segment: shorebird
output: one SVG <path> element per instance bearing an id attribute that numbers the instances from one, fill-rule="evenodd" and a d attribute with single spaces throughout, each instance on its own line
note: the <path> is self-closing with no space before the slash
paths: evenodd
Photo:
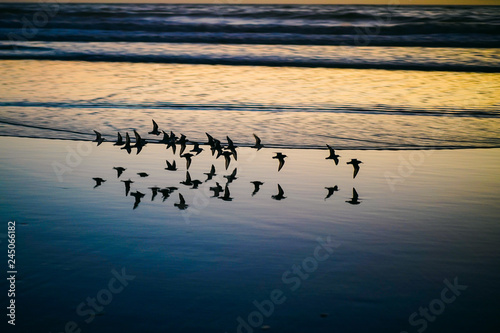
<path id="1" fill-rule="evenodd" d="M 238 178 L 236 176 L 237 172 L 237 168 L 236 167 L 230 175 L 224 175 L 224 178 L 228 179 L 227 180 L 227 184 L 228 184 L 235 180 L 236 179 Z"/>
<path id="2" fill-rule="evenodd" d="M 214 197 L 218 197 L 223 190 L 224 190 L 221 185 L 217 182 L 216 181 L 216 186 L 214 187 L 210 187 L 209 190 L 214 192 L 213 198 Z"/>
<path id="3" fill-rule="evenodd" d="M 208 140 L 207 144 L 211 147 L 213 147 L 215 142 L 213 137 L 210 134 L 206 133 L 205 133 L 208 139 Z"/>
<path id="4" fill-rule="evenodd" d="M 284 155 L 280 152 L 279 152 L 275 154 L 277 155 L 271 158 L 276 159 L 280 160 L 279 161 L 279 163 L 278 172 L 279 172 L 283 166 L 285 162 L 285 160 L 284 160 L 287 156 L 288 155 Z"/>
<path id="5" fill-rule="evenodd" d="M 339 161 L 338 157 L 340 157 L 340 155 L 337 155 L 332 147 L 327 144 L 326 146 L 328 147 L 330 154 L 329 156 L 324 159 L 333 159 L 335 163 L 335 165 L 338 165 Z"/>
<path id="6" fill-rule="evenodd" d="M 334 193 L 334 192 L 339 191 L 338 186 L 336 185 L 333 187 L 326 187 L 324 188 L 328 190 L 328 192 L 324 200 L 325 200 L 331 197 Z"/>
<path id="7" fill-rule="evenodd" d="M 182 155 L 186 147 L 186 145 L 187 141 L 186 136 L 181 133 L 181 137 L 175 142 L 180 145 L 181 146 L 179 154 Z"/>
<path id="8" fill-rule="evenodd" d="M 254 148 L 258 150 L 259 150 L 265 146 L 261 143 L 261 139 L 255 134 L 253 134 L 254 137 L 256 141 L 255 145 L 254 145 L 250 148 Z"/>
<path id="9" fill-rule="evenodd" d="M 351 161 L 350 162 L 346 162 L 346 164 L 352 164 L 354 169 L 353 178 L 354 179 L 358 173 L 360 168 L 359 165 L 359 164 L 364 163 L 356 159 L 351 159 Z"/>
<path id="10" fill-rule="evenodd" d="M 174 203 L 174 206 L 178 207 L 181 210 L 185 210 L 190 205 L 187 205 L 184 198 L 180 192 L 179 194 L 179 198 L 180 202 L 178 203 Z"/>
<path id="11" fill-rule="evenodd" d="M 222 154 L 224 156 L 225 160 L 225 167 L 226 171 L 229 165 L 231 160 L 231 155 L 234 154 L 230 151 L 223 151 Z"/>
<path id="12" fill-rule="evenodd" d="M 114 168 L 117 172 L 117 178 L 119 178 L 126 169 L 127 168 L 119 167 L 113 167 L 113 170 Z"/>
<path id="13" fill-rule="evenodd" d="M 159 136 L 157 135 L 161 134 L 158 129 L 159 129 L 158 124 L 152 119 L 153 126 L 153 130 L 150 132 L 147 133 Z"/>
<path id="14" fill-rule="evenodd" d="M 212 164 L 211 168 L 209 173 L 204 173 L 207 177 L 208 178 L 204 181 L 206 182 L 212 179 L 216 174 L 215 166 Z"/>
<path id="15" fill-rule="evenodd" d="M 153 201 L 156 196 L 157 196 L 158 192 L 160 189 L 159 187 L 155 186 L 153 187 L 149 187 L 150 190 L 151 188 L 152 194 L 151 201 Z"/>
<path id="16" fill-rule="evenodd" d="M 162 193 L 162 200 L 163 202 L 169 197 L 172 192 L 169 188 L 163 188 L 165 189 L 160 189 L 159 192 Z"/>
<path id="17" fill-rule="evenodd" d="M 103 179 L 99 177 L 96 177 L 92 179 L 96 182 L 96 185 L 93 187 L 95 188 L 102 185 L 102 183 L 106 181 L 106 180 Z"/>
<path id="18" fill-rule="evenodd" d="M 146 195 L 138 191 L 135 192 L 133 192 L 129 194 L 135 198 L 135 200 L 134 204 L 133 209 L 136 209 L 140 203 L 142 198 Z"/>
<path id="19" fill-rule="evenodd" d="M 179 155 L 181 156 L 179 157 L 186 158 L 186 169 L 189 169 L 190 166 L 192 161 L 192 158 L 194 155 L 190 153 L 186 153 L 186 154 Z"/>
<path id="20" fill-rule="evenodd" d="M 174 156 L 176 152 L 176 142 L 177 138 L 173 132 L 171 130 L 170 135 L 170 137 L 169 137 L 166 149 L 170 148 L 171 146 Z"/>
<path id="21" fill-rule="evenodd" d="M 144 172 L 140 172 L 136 174 L 143 178 L 146 177 L 147 177 L 150 175 Z"/>
<path id="22" fill-rule="evenodd" d="M 263 182 L 259 181 L 253 181 L 251 182 L 254 186 L 254 191 L 252 192 L 252 196 L 253 196 L 260 190 L 260 186 L 264 184 Z"/>
<path id="23" fill-rule="evenodd" d="M 276 195 L 272 195 L 272 198 L 276 200 L 281 200 L 287 198 L 284 195 L 284 191 L 280 185 L 278 183 L 277 187 L 278 185 L 278 194 Z"/>
<path id="24" fill-rule="evenodd" d="M 224 191 L 224 193 L 222 197 L 218 197 L 221 199 L 225 201 L 232 201 L 233 199 L 234 198 L 230 197 L 230 193 L 228 185 L 226 184 Z"/>
<path id="25" fill-rule="evenodd" d="M 360 202 L 358 199 L 359 197 L 357 192 L 354 187 L 353 190 L 353 195 L 351 199 L 352 200 L 347 200 L 346 202 L 353 205 L 357 205 L 361 203 Z"/>
<path id="26" fill-rule="evenodd" d="M 200 154 L 203 150 L 203 148 L 201 148 L 199 143 L 197 142 L 193 142 L 194 147 L 189 151 L 194 152 L 196 152 L 196 155 Z"/>
<path id="27" fill-rule="evenodd" d="M 162 129 L 163 136 L 162 140 L 159 141 L 159 143 L 168 144 L 170 138 L 168 133 L 163 130 Z"/>
<path id="28" fill-rule="evenodd" d="M 222 155 L 223 149 L 222 151 L 222 146 L 220 141 L 216 139 L 214 139 L 214 143 L 212 147 L 211 146 L 212 155 L 213 157 L 216 151 L 217 153 L 216 159 L 217 158 L 218 158 Z"/>
<path id="29" fill-rule="evenodd" d="M 131 147 L 132 149 L 131 144 L 130 137 L 127 131 L 126 134 L 126 141 L 124 147 L 121 147 L 121 149 L 125 149 L 128 153 L 129 155 L 131 152 Z"/>
<path id="30" fill-rule="evenodd" d="M 123 181 L 125 185 L 126 197 L 129 194 L 130 188 L 131 183 L 135 183 L 133 181 L 129 179 L 130 180 L 121 180 L 122 183 Z"/>
<path id="31" fill-rule="evenodd" d="M 196 180 L 192 180 L 192 184 L 193 184 L 191 188 L 193 189 L 197 189 L 199 185 L 203 183 L 202 181 L 195 179 Z"/>
<path id="32" fill-rule="evenodd" d="M 236 150 L 237 146 L 235 146 L 233 142 L 229 137 L 230 136 L 226 136 L 228 143 L 227 149 L 228 149 L 233 153 L 234 157 L 234 158 L 237 162 L 237 154 Z"/>
<path id="33" fill-rule="evenodd" d="M 148 143 L 147 142 L 145 139 L 142 139 L 138 132 L 135 130 L 134 129 L 134 133 L 135 135 L 136 141 L 134 146 L 131 146 L 131 148 L 137 148 L 137 153 L 135 154 L 139 154 L 144 146 Z"/>
<path id="34" fill-rule="evenodd" d="M 186 171 L 186 178 L 185 180 L 180 182 L 180 184 L 182 184 L 188 186 L 192 186 L 193 184 L 189 171 Z"/>
<path id="35" fill-rule="evenodd" d="M 103 142 L 105 141 L 105 138 L 102 137 L 101 133 L 97 132 L 99 131 L 94 130 L 96 137 L 96 139 L 92 142 L 97 142 L 97 146 L 98 146 Z"/>
<path id="36" fill-rule="evenodd" d="M 167 160 L 166 159 L 167 168 L 165 168 L 165 170 L 174 171 L 178 170 L 177 169 L 176 165 L 176 161 L 174 159 L 172 163 L 171 163 Z"/>
<path id="37" fill-rule="evenodd" d="M 121 135 L 118 131 L 117 133 L 117 140 L 114 144 L 114 146 L 120 146 L 125 144 Z"/>

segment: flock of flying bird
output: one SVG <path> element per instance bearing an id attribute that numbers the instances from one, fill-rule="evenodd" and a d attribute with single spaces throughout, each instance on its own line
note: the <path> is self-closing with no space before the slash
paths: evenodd
<path id="1" fill-rule="evenodd" d="M 158 136 L 163 133 L 163 138 L 157 142 L 166 144 L 166 149 L 172 148 L 174 156 L 179 146 L 179 156 L 186 159 L 186 179 L 180 183 L 195 189 L 204 182 L 196 179 L 194 180 L 190 177 L 189 168 L 192 162 L 192 158 L 198 155 L 204 150 L 201 143 L 189 140 L 182 134 L 178 138 L 171 130 L 170 134 L 164 131 L 160 132 L 158 124 L 153 120 L 153 130 L 147 133 Z M 225 160 L 225 169 L 227 170 L 231 162 L 231 158 L 237 161 L 237 147 L 231 139 L 226 135 L 227 145 L 223 145 L 219 140 L 206 133 L 208 140 L 207 144 L 210 148 L 212 155 L 218 158 L 223 156 Z M 129 154 L 131 153 L 133 148 L 137 149 L 135 154 L 139 154 L 148 141 L 142 138 L 136 130 L 133 130 L 135 138 L 133 146 L 127 131 L 124 142 L 122 135 L 118 132 L 118 137 L 114 145 L 119 146 Z M 237 168 L 235 168 L 231 174 L 223 177 L 227 179 L 224 189 L 217 181 L 215 187 L 210 187 L 210 190 L 214 192 L 214 196 L 226 201 L 231 201 L 231 199 L 228 185 L 236 178 Z M 137 208 L 141 200 L 146 195 L 138 191 L 130 192 L 130 185 L 135 182 L 129 179 L 127 180 L 121 180 L 125 185 L 125 195 L 128 196 L 129 194 L 135 198 L 134 209 Z M 164 201 L 178 188 L 173 186 L 164 188 L 155 186 L 149 188 L 152 192 L 152 201 L 161 192 Z M 272 158 L 278 160 L 278 173 L 283 167 L 287 156 L 278 151 Z M 327 144 L 330 154 L 324 159 L 331 159 L 338 165 L 340 157 L 331 146 Z M 353 179 L 358 173 L 362 162 L 356 159 L 351 159 L 347 164 L 353 165 Z M 173 204 L 180 209 L 183 210 L 189 206 L 180 192 L 179 195 L 179 203 Z M 97 142 L 97 147 L 106 140 L 99 131 L 94 130 L 96 138 L 93 142 Z M 286 198 L 282 188 L 278 183 L 278 194 L 271 196 L 276 200 L 281 200 Z M 356 205 L 360 203 L 358 194 L 353 187 L 353 197 L 346 202 Z M 250 147 L 259 150 L 264 147 L 260 139 L 257 135 L 253 134 L 256 143 Z M 177 171 L 177 166 L 175 160 L 171 163 L 170 161 L 166 160 L 167 167 L 165 169 L 169 171 Z M 216 174 L 214 165 L 212 164 L 211 170 L 205 174 L 207 178 L 205 182 L 211 180 Z M 325 200 L 339 190 L 337 186 L 324 188 L 328 190 Z M 259 181 L 252 181 L 254 188 L 252 196 L 258 192 L 263 183 Z M 99 177 L 94 177 L 95 188 L 102 185 L 106 180 Z M 117 172 L 118 179 L 126 169 L 122 167 L 113 167 Z M 137 173 L 141 178 L 150 176 L 144 172 Z M 185 153 L 186 148 L 188 144 L 194 146 L 190 151 Z M 223 193 L 222 197 L 219 193 Z"/>

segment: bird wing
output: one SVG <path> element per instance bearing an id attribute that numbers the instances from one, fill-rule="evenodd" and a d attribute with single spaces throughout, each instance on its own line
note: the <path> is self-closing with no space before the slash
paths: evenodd
<path id="1" fill-rule="evenodd" d="M 237 168 L 235 168 L 230 176 L 232 178 L 236 176 L 237 172 Z"/>
<path id="2" fill-rule="evenodd" d="M 284 195 L 284 191 L 280 185 L 278 183 L 278 196 L 282 196 Z"/>
<path id="3" fill-rule="evenodd" d="M 359 197 L 357 191 L 356 192 L 355 188 L 353 188 L 353 201 L 357 201 Z"/>
<path id="4" fill-rule="evenodd" d="M 215 171 L 215 166 L 212 164 L 210 172 L 210 174 L 215 175 L 216 169 Z"/>
<path id="5" fill-rule="evenodd" d="M 355 178 L 358 173 L 360 169 L 359 165 L 357 165 L 353 164 L 354 170 L 353 178 Z"/>
<path id="6" fill-rule="evenodd" d="M 279 160 L 279 164 L 278 171 L 280 171 L 283 166 L 285 162 L 284 158 L 280 158 Z"/>
<path id="7" fill-rule="evenodd" d="M 180 205 L 185 205 L 185 200 L 182 194 L 180 192 L 179 195 Z"/>
<path id="8" fill-rule="evenodd" d="M 96 141 L 100 141 L 102 136 L 101 133 L 97 132 L 99 131 L 94 130 L 96 137 Z"/>
<path id="9" fill-rule="evenodd" d="M 152 119 L 153 125 L 153 131 L 156 132 L 158 131 L 158 124 L 153 120 Z"/>
<path id="10" fill-rule="evenodd" d="M 256 146 L 260 146 L 261 144 L 261 139 L 255 134 L 253 134 L 254 137 L 256 141 Z"/>
<path id="11" fill-rule="evenodd" d="M 186 171 L 186 182 L 191 182 L 191 177 L 189 171 Z"/>

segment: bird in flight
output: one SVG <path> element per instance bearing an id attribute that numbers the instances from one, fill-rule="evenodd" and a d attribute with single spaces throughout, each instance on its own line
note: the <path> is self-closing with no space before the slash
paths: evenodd
<path id="1" fill-rule="evenodd" d="M 276 156 L 272 157 L 274 159 L 278 159 L 279 160 L 278 173 L 281 170 L 285 162 L 285 157 L 286 159 L 287 155 L 285 155 L 280 152 L 276 153 Z"/>
<path id="2" fill-rule="evenodd" d="M 133 192 L 129 194 L 135 198 L 135 200 L 134 204 L 133 209 L 136 209 L 140 203 L 142 198 L 146 195 L 138 191 L 135 192 Z"/>
<path id="3" fill-rule="evenodd" d="M 230 193 L 228 185 L 226 184 L 224 191 L 224 193 L 222 197 L 218 197 L 221 199 L 225 201 L 232 201 L 233 199 L 234 198 L 230 197 Z"/>
<path id="4" fill-rule="evenodd" d="M 253 134 L 254 137 L 256 141 L 255 145 L 251 146 L 251 148 L 255 148 L 255 149 L 259 150 L 265 146 L 261 143 L 261 139 L 255 134 Z"/>
<path id="5" fill-rule="evenodd" d="M 123 181 L 125 185 L 126 197 L 129 194 L 130 188 L 131 183 L 135 183 L 133 181 L 129 179 L 130 180 L 121 180 L 122 183 Z"/>
<path id="6" fill-rule="evenodd" d="M 105 138 L 102 137 L 101 133 L 95 130 L 94 129 L 95 136 L 96 134 L 96 139 L 92 142 L 97 142 L 97 146 L 98 146 L 103 142 L 105 141 Z"/>
<path id="7" fill-rule="evenodd" d="M 264 184 L 263 182 L 259 181 L 253 181 L 251 182 L 254 186 L 254 191 L 252 192 L 252 196 L 253 196 L 260 190 L 260 186 Z"/>
<path id="8" fill-rule="evenodd" d="M 364 163 L 356 159 L 351 159 L 351 161 L 350 162 L 346 162 L 346 164 L 352 164 L 354 169 L 353 178 L 354 179 L 358 173 L 360 169 L 359 164 Z"/>
<path id="9" fill-rule="evenodd" d="M 337 155 L 332 147 L 327 144 L 326 146 L 328 147 L 330 154 L 329 156 L 324 159 L 333 159 L 335 163 L 335 165 L 338 165 L 339 161 L 338 157 L 340 157 L 340 155 Z"/>
<path id="10" fill-rule="evenodd" d="M 187 154 L 180 155 L 180 157 L 185 158 L 186 158 L 186 169 L 189 169 L 190 166 L 192 161 L 192 158 L 194 155 L 190 153 L 185 153 Z"/>
<path id="11" fill-rule="evenodd" d="M 165 168 L 165 170 L 174 171 L 178 170 L 177 169 L 176 165 L 176 161 L 174 159 L 172 163 L 171 163 L 167 160 L 166 159 L 167 168 Z"/>
<path id="12" fill-rule="evenodd" d="M 158 129 L 159 129 L 158 125 L 153 119 L 152 121 L 153 125 L 153 130 L 150 132 L 147 133 L 159 136 L 157 135 L 161 134 Z"/>
<path id="13" fill-rule="evenodd" d="M 278 186 L 278 194 L 276 195 L 272 195 L 272 198 L 275 200 L 281 200 L 287 198 L 284 195 L 284 191 L 280 185 L 281 184 L 276 185 Z"/>
<path id="14" fill-rule="evenodd" d="M 217 197 L 221 194 L 220 193 L 224 191 L 224 190 L 221 185 L 217 182 L 216 181 L 216 185 L 217 186 L 208 188 L 215 193 L 214 194 L 213 197 Z"/>
<path id="15" fill-rule="evenodd" d="M 226 171 L 227 169 L 230 164 L 231 159 L 231 155 L 234 153 L 230 151 L 223 151 L 222 154 L 225 158 L 225 167 Z"/>
<path id="16" fill-rule="evenodd" d="M 119 167 L 113 167 L 113 170 L 114 168 L 117 172 L 117 178 L 119 178 L 126 169 L 127 168 Z"/>
<path id="17" fill-rule="evenodd" d="M 236 176 L 237 172 L 237 168 L 236 167 L 230 175 L 224 175 L 224 178 L 228 179 L 227 180 L 227 184 L 228 184 L 235 180 L 236 179 L 238 178 Z"/>
<path id="18" fill-rule="evenodd" d="M 148 143 L 147 142 L 145 139 L 142 139 L 138 132 L 135 129 L 134 132 L 136 140 L 135 145 L 130 148 L 137 148 L 137 153 L 135 154 L 139 154 L 144 146 Z"/>
<path id="19" fill-rule="evenodd" d="M 203 148 L 201 148 L 199 143 L 197 142 L 193 142 L 194 147 L 189 151 L 194 152 L 196 152 L 196 155 L 200 154 L 203 150 Z"/>
<path id="20" fill-rule="evenodd" d="M 125 144 L 121 135 L 118 131 L 117 133 L 117 140 L 114 144 L 114 146 L 120 146 Z"/>
<path id="21" fill-rule="evenodd" d="M 334 193 L 334 192 L 339 191 L 338 186 L 336 185 L 333 187 L 326 187 L 324 188 L 328 190 L 327 196 L 326 194 L 325 200 L 331 197 Z"/>
<path id="22" fill-rule="evenodd" d="M 208 178 L 204 181 L 206 182 L 210 180 L 215 176 L 216 176 L 216 173 L 215 166 L 212 164 L 210 171 L 211 172 L 205 173 L 204 173 L 207 177 Z"/>
<path id="23" fill-rule="evenodd" d="M 125 149 L 129 155 L 131 152 L 131 147 L 132 149 L 131 144 L 130 137 L 127 131 L 126 134 L 126 140 L 125 145 L 120 149 Z"/>
<path id="24" fill-rule="evenodd" d="M 356 190 L 355 189 L 354 187 L 353 189 L 353 194 L 351 200 L 347 200 L 346 202 L 353 205 L 357 205 L 361 203 L 358 199 L 359 199 L 359 196 Z"/>
<path id="25" fill-rule="evenodd" d="M 174 206 L 178 207 L 181 210 L 185 210 L 190 205 L 186 204 L 184 197 L 181 193 L 179 193 L 179 198 L 180 202 L 178 203 L 174 203 Z"/>
<path id="26" fill-rule="evenodd" d="M 154 201 L 154 199 L 157 195 L 159 190 L 160 190 L 160 188 L 156 186 L 152 186 L 154 187 L 149 187 L 149 188 L 152 192 L 151 202 L 152 201 Z"/>
<path id="27" fill-rule="evenodd" d="M 103 179 L 99 177 L 96 177 L 92 179 L 96 182 L 96 185 L 93 187 L 95 188 L 102 185 L 102 183 L 106 181 L 106 180 Z"/>
<path id="28" fill-rule="evenodd" d="M 137 173 L 140 177 L 145 178 L 143 177 L 147 177 L 150 175 L 144 172 L 138 172 L 140 173 Z"/>
<path id="29" fill-rule="evenodd" d="M 230 136 L 226 136 L 228 143 L 227 149 L 228 149 L 233 153 L 234 157 L 234 158 L 237 162 L 237 154 L 236 150 L 237 146 L 235 146 L 233 142 L 229 137 Z"/>

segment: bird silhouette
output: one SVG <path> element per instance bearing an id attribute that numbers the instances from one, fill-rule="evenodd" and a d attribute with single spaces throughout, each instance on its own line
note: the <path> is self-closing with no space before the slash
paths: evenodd
<path id="1" fill-rule="evenodd" d="M 117 178 L 119 178 L 126 169 L 127 168 L 119 167 L 113 167 L 113 170 L 114 168 L 117 172 Z"/>
<path id="2" fill-rule="evenodd" d="M 193 142 L 194 147 L 189 151 L 194 152 L 196 152 L 196 155 L 200 154 L 203 150 L 203 148 L 201 148 L 199 143 L 197 142 Z"/>
<path id="3" fill-rule="evenodd" d="M 102 137 L 101 133 L 95 130 L 94 129 L 95 136 L 96 134 L 96 139 L 92 141 L 94 142 L 97 142 L 97 146 L 98 146 L 103 142 L 105 141 L 105 138 Z"/>
<path id="4" fill-rule="evenodd" d="M 118 131 L 117 133 L 117 140 L 114 144 L 114 146 L 120 146 L 125 144 L 121 135 Z"/>
<path id="5" fill-rule="evenodd" d="M 152 191 L 152 195 L 151 200 L 152 202 L 156 196 L 157 196 L 158 192 L 160 189 L 159 187 L 155 186 L 154 187 L 150 187 L 148 188 Z"/>
<path id="6" fill-rule="evenodd" d="M 147 177 L 150 175 L 144 172 L 140 172 L 136 174 L 138 175 L 142 178 Z"/>
<path id="7" fill-rule="evenodd" d="M 217 153 L 216 159 L 217 158 L 219 158 L 222 154 L 223 153 L 222 146 L 220 141 L 216 139 L 214 139 L 214 143 L 212 147 L 211 146 L 212 155 L 213 157 L 216 151 Z"/>
<path id="8" fill-rule="evenodd" d="M 168 143 L 170 139 L 169 134 L 163 130 L 162 129 L 163 136 L 162 140 L 159 141 L 159 143 L 168 144 Z"/>
<path id="9" fill-rule="evenodd" d="M 285 162 L 285 157 L 286 159 L 287 155 L 285 155 L 280 152 L 276 153 L 276 156 L 272 157 L 274 159 L 278 159 L 279 160 L 278 173 L 281 170 Z"/>
<path id="10" fill-rule="evenodd" d="M 129 194 L 130 190 L 130 185 L 135 182 L 133 181 L 129 179 L 130 180 L 121 180 L 121 182 L 124 182 L 125 186 L 125 195 L 127 196 Z"/>
<path id="11" fill-rule="evenodd" d="M 206 173 L 204 173 L 207 177 L 208 178 L 204 181 L 206 182 L 210 180 L 215 176 L 216 176 L 216 173 L 215 166 L 212 164 L 210 172 Z"/>
<path id="12" fill-rule="evenodd" d="M 184 210 L 188 208 L 189 205 L 187 204 L 186 203 L 184 198 L 182 194 L 180 192 L 179 194 L 179 198 L 180 202 L 178 203 L 174 203 L 174 206 L 178 207 L 180 210 Z"/>
<path id="13" fill-rule="evenodd" d="M 357 205 L 361 203 L 358 199 L 359 199 L 359 196 L 356 190 L 355 189 L 354 187 L 353 189 L 353 195 L 351 199 L 346 201 L 348 203 L 353 205 Z"/>
<path id="14" fill-rule="evenodd" d="M 96 177 L 92 179 L 96 182 L 96 185 L 93 187 L 95 188 L 102 185 L 102 182 L 103 184 L 106 180 L 103 179 L 99 177 Z"/>
<path id="15" fill-rule="evenodd" d="M 185 180 L 180 182 L 180 184 L 186 185 L 187 186 L 191 186 L 193 185 L 191 177 L 189 171 L 186 171 L 186 178 Z"/>
<path id="16" fill-rule="evenodd" d="M 351 159 L 351 161 L 350 162 L 346 162 L 346 164 L 352 164 L 354 169 L 353 178 L 354 179 L 358 173 L 360 169 L 359 164 L 364 163 L 356 159 Z"/>
<path id="17" fill-rule="evenodd" d="M 167 145 L 166 149 L 171 148 L 172 148 L 173 153 L 175 156 L 176 150 L 176 142 L 177 138 L 175 134 L 174 134 L 171 130 L 170 135 Z"/>
<path id="18" fill-rule="evenodd" d="M 132 192 L 129 194 L 135 198 L 135 200 L 134 204 L 133 209 L 136 209 L 140 203 L 142 198 L 146 195 L 138 191 L 135 192 Z"/>
<path id="19" fill-rule="evenodd" d="M 236 175 L 237 173 L 237 169 L 236 167 L 230 175 L 224 175 L 224 179 L 225 177 L 227 180 L 227 184 L 228 184 L 232 182 L 237 179 Z"/>
<path id="20" fill-rule="evenodd" d="M 174 171 L 178 170 L 177 169 L 176 165 L 176 161 L 174 159 L 172 163 L 171 163 L 167 160 L 166 159 L 167 168 L 165 168 L 165 170 Z"/>
<path id="21" fill-rule="evenodd" d="M 227 169 L 230 164 L 231 159 L 231 155 L 234 154 L 230 151 L 223 151 L 222 154 L 224 156 L 225 160 L 225 167 L 226 171 Z"/>
<path id="22" fill-rule="evenodd" d="M 232 201 L 233 199 L 234 198 L 230 197 L 230 193 L 228 185 L 226 184 L 224 191 L 224 193 L 222 197 L 219 197 L 219 199 L 221 199 L 225 201 Z"/>
<path id="23" fill-rule="evenodd" d="M 135 154 L 139 154 L 144 146 L 148 143 L 147 142 L 145 139 L 142 139 L 138 132 L 135 129 L 134 132 L 136 140 L 135 145 L 134 145 L 130 148 L 137 148 L 137 153 Z"/>
<path id="24" fill-rule="evenodd" d="M 327 144 L 326 146 L 328 147 L 330 154 L 329 156 L 324 159 L 333 159 L 335 163 L 335 165 L 338 165 L 339 161 L 338 157 L 340 157 L 340 155 L 337 155 L 332 147 Z"/>
<path id="25" fill-rule="evenodd" d="M 162 195 L 162 200 L 163 202 L 169 197 L 172 192 L 171 190 L 167 188 L 162 188 L 164 189 L 160 189 L 159 191 Z"/>
<path id="26" fill-rule="evenodd" d="M 208 140 L 207 144 L 211 147 L 213 147 L 215 142 L 213 136 L 209 135 L 211 134 L 205 133 L 207 137 Z"/>
<path id="27" fill-rule="evenodd" d="M 186 158 L 186 169 L 189 169 L 190 166 L 192 161 L 192 158 L 194 155 L 190 153 L 186 153 L 186 154 L 179 155 L 181 156 L 179 157 Z"/>
<path id="28" fill-rule="evenodd" d="M 265 146 L 261 143 L 261 139 L 255 134 L 253 134 L 254 137 L 256 141 L 255 145 L 251 146 L 251 148 L 255 148 L 255 149 L 259 150 Z"/>
<path id="29" fill-rule="evenodd" d="M 237 162 L 237 154 L 236 150 L 237 146 L 235 146 L 233 142 L 229 137 L 230 136 L 226 136 L 228 143 L 227 149 L 228 149 L 233 153 L 234 157 L 234 158 Z"/>
<path id="30" fill-rule="evenodd" d="M 179 154 L 182 155 L 186 148 L 187 141 L 186 136 L 181 133 L 181 137 L 178 139 L 176 143 L 180 145 L 180 150 Z"/>
<path id="31" fill-rule="evenodd" d="M 272 195 L 272 198 L 275 200 L 281 200 L 287 198 L 284 195 L 284 191 L 280 185 L 281 184 L 276 185 L 278 186 L 278 194 L 274 195 Z"/>
<path id="32" fill-rule="evenodd" d="M 150 132 L 147 133 L 159 136 L 157 135 L 161 134 L 158 129 L 159 129 L 158 125 L 153 119 L 152 121 L 153 125 L 153 130 Z"/>
<path id="33" fill-rule="evenodd" d="M 264 184 L 263 182 L 259 181 L 253 181 L 251 182 L 254 186 L 254 189 L 252 193 L 252 197 L 253 196 L 260 190 L 260 186 Z"/>
<path id="34" fill-rule="evenodd" d="M 203 183 L 202 181 L 195 179 L 196 180 L 192 180 L 192 187 L 190 188 L 194 189 L 197 189 L 199 185 Z"/>
<path id="35" fill-rule="evenodd" d="M 333 187 L 326 187 L 324 188 L 328 190 L 328 192 L 324 200 L 325 200 L 331 197 L 334 193 L 334 192 L 339 191 L 338 186 L 336 185 Z"/>
<path id="36" fill-rule="evenodd" d="M 131 147 L 132 149 L 131 144 L 130 137 L 127 131 L 126 134 L 126 140 L 125 145 L 120 149 L 125 149 L 129 155 L 131 152 Z"/>
<path id="37" fill-rule="evenodd" d="M 216 185 L 217 186 L 208 188 L 215 193 L 214 194 L 213 197 L 217 197 L 221 194 L 220 193 L 224 191 L 224 190 L 221 185 L 217 182 L 216 181 Z"/>

